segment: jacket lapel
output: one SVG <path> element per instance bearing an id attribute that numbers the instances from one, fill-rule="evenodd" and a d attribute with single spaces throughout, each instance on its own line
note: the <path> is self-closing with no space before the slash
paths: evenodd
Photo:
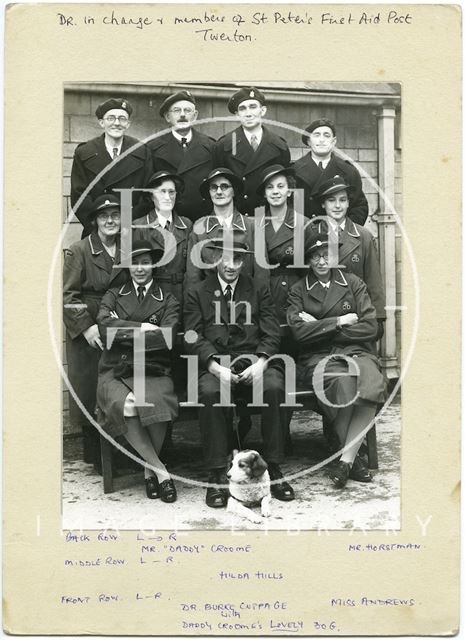
<path id="1" fill-rule="evenodd" d="M 173 211 L 173 223 L 172 232 L 176 240 L 176 244 L 180 243 L 186 239 L 188 234 L 188 230 L 187 226 L 183 220 Z"/>
<path id="2" fill-rule="evenodd" d="M 259 167 L 269 164 L 277 155 L 276 148 L 273 142 L 270 138 L 270 135 L 266 127 L 263 127 L 263 132 L 262 139 L 259 146 L 255 152 L 252 150 L 252 154 L 249 158 L 244 172 L 245 174 L 253 172 Z M 251 150 L 251 147 L 246 138 L 245 141 Z"/>
<path id="3" fill-rule="evenodd" d="M 177 171 L 178 174 L 182 174 L 198 166 L 211 162 L 211 154 L 209 150 L 199 138 L 198 133 L 192 128 L 192 138 L 185 151 L 182 151 L 182 157 L 179 165 Z"/>
<path id="4" fill-rule="evenodd" d="M 207 304 L 211 305 L 213 312 L 214 322 L 216 322 L 218 305 L 218 300 L 220 303 L 220 317 L 225 325 L 229 325 L 229 314 L 226 302 L 222 293 L 222 290 L 216 271 L 207 276 L 205 285 L 207 296 Z"/>
<path id="5" fill-rule="evenodd" d="M 250 293 L 252 288 L 250 279 L 241 274 L 238 279 L 234 294 L 233 301 L 235 305 L 235 323 L 239 324 L 239 319 L 240 321 L 244 315 L 247 320 L 247 303 L 250 303 L 250 307 L 252 307 Z"/>
<path id="6" fill-rule="evenodd" d="M 326 294 L 322 307 L 322 313 L 324 317 L 328 317 L 328 312 L 346 295 L 348 286 L 343 274 L 339 269 L 334 269 L 332 272 L 331 284 Z"/>
<path id="7" fill-rule="evenodd" d="M 339 257 L 340 261 L 341 261 L 358 249 L 360 246 L 360 234 L 357 229 L 353 223 L 350 219 L 346 218 L 345 228 L 340 234 L 340 238 L 343 244 L 339 251 Z"/>
<path id="8" fill-rule="evenodd" d="M 113 262 L 111 258 L 105 250 L 99 237 L 97 232 L 93 232 L 88 238 L 93 262 L 96 267 L 103 270 L 111 276 L 113 272 Z M 115 259 L 119 259 L 119 255 L 115 255 Z M 115 261 L 117 265 L 119 263 Z"/>
<path id="9" fill-rule="evenodd" d="M 285 218 L 280 228 L 275 233 L 271 233 L 267 248 L 269 252 L 286 242 L 292 239 L 293 241 L 295 225 L 295 215 L 292 209 L 288 208 Z M 273 229 L 271 221 L 267 220 L 267 225 Z"/>
<path id="10" fill-rule="evenodd" d="M 232 152 L 235 161 L 239 162 L 247 167 L 254 153 L 254 152 L 243 131 L 242 127 L 239 127 L 233 131 L 226 146 L 225 151 Z"/>

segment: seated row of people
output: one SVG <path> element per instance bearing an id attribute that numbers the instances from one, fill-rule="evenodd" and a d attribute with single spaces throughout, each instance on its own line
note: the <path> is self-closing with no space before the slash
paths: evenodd
<path id="1" fill-rule="evenodd" d="M 208 488 L 207 504 L 222 507 L 226 498 L 223 482 L 225 463 L 231 440 L 230 424 L 215 405 L 218 378 L 226 376 L 239 390 L 265 374 L 269 413 L 264 421 L 264 449 L 270 468 L 276 498 L 292 500 L 293 490 L 280 476 L 279 464 L 283 461 L 283 444 L 291 413 L 280 407 L 284 396 L 282 370 L 270 357 L 279 352 L 292 353 L 292 345 L 283 342 L 279 325 L 287 321 L 297 342 L 299 356 L 314 354 L 314 344 L 318 345 L 317 353 L 334 356 L 342 348 L 342 369 L 348 366 L 344 358 L 354 345 L 357 362 L 371 361 L 377 368 L 374 341 L 380 336 L 384 314 L 384 296 L 373 239 L 367 230 L 346 219 L 350 188 L 339 175 L 321 185 L 320 203 L 329 218 L 298 227 L 299 214 L 292 208 L 293 170 L 276 165 L 264 171 L 259 188 L 269 203 L 263 221 L 267 261 L 277 269 L 260 268 L 255 257 L 254 220 L 234 211 L 234 198 L 241 182 L 226 168 L 215 169 L 202 184 L 202 191 L 212 199 L 213 213 L 193 225 L 175 212 L 176 192 L 182 187 L 179 177 L 164 172 L 153 177 L 151 196 L 154 208 L 145 220 L 135 221 L 129 281 L 126 269 L 120 266 L 120 212 L 118 200 L 112 195 L 100 196 L 93 211 L 94 232 L 64 252 L 64 317 L 67 330 L 68 376 L 75 393 L 91 417 L 94 413 L 99 351 L 104 349 L 98 388 L 99 406 L 110 434 L 123 434 L 146 463 L 147 495 L 159 494 L 166 502 L 176 498 L 176 490 L 158 456 L 168 424 L 177 414 L 168 364 L 166 330 L 177 331 L 184 306 L 184 331 L 205 337 L 206 351 L 197 351 L 201 342 L 186 342 L 186 350 L 200 356 L 199 392 L 206 404 L 200 411 L 200 423 L 210 480 L 218 486 Z M 156 412 L 135 406 L 128 359 L 133 350 L 132 326 L 146 334 L 145 354 L 156 359 L 146 373 L 156 372 L 156 382 L 148 386 L 157 402 Z M 376 387 L 365 391 L 370 410 L 322 411 L 332 423 L 343 444 L 345 431 L 351 438 L 365 428 L 379 395 L 379 380 L 367 366 L 361 369 L 364 378 Z M 344 270 L 329 268 L 325 251 L 309 269 L 293 266 L 296 229 L 303 229 L 307 258 L 318 234 L 336 231 L 340 265 Z M 251 293 L 250 307 L 256 332 L 251 335 L 241 315 L 232 322 L 214 322 L 216 309 L 224 305 L 227 280 L 240 284 L 238 302 Z M 356 480 L 370 476 L 355 453 L 359 443 L 343 453 L 336 483 L 345 485 L 349 471 Z M 73 402 L 70 409 L 83 428 L 86 461 L 98 462 L 97 431 Z M 151 271 L 164 251 L 164 232 L 172 233 L 176 239 L 176 250 L 171 262 Z M 215 357 L 228 354 L 234 358 L 247 353 L 259 354 L 257 362 L 235 364 L 229 374 Z M 191 258 L 194 248 L 203 241 L 212 269 L 196 269 Z M 314 375 L 315 361 L 311 358 L 298 373 L 306 386 Z M 293 297 L 304 282 L 308 292 L 301 301 L 302 308 L 291 314 Z M 348 271 L 359 273 L 369 286 L 369 293 L 356 288 Z M 326 303 L 312 311 L 304 306 L 314 294 Z M 108 348 L 107 328 L 116 329 L 112 348 Z M 347 381 L 341 392 L 347 397 L 353 388 Z M 270 339 L 272 343 L 262 352 L 259 344 Z M 233 236 L 232 249 L 226 241 L 230 230 Z M 333 394 L 340 394 L 339 385 L 333 385 Z M 317 277 L 310 286 L 309 273 Z M 369 324 L 363 320 L 369 308 Z M 326 313 L 334 320 L 326 324 Z M 224 247 L 218 256 L 218 242 Z M 350 291 L 351 301 L 343 298 Z M 374 313 L 370 296 L 377 307 Z M 239 340 L 238 351 L 232 347 Z"/>
<path id="2" fill-rule="evenodd" d="M 274 164 L 288 166 L 291 161 L 289 147 L 285 138 L 290 126 L 273 123 L 263 124 L 267 109 L 266 95 L 256 87 L 244 87 L 235 92 L 228 101 L 228 111 L 237 117 L 239 126 L 216 141 L 211 137 L 200 132 L 194 127 L 198 114 L 195 96 L 187 89 L 168 95 L 160 105 L 159 115 L 166 120 L 169 131 L 152 134 L 144 143 L 126 134 L 132 122 L 133 107 L 128 100 L 121 98 L 110 98 L 96 108 L 97 121 L 103 131 L 101 135 L 79 144 L 75 150 L 71 173 L 71 204 L 74 212 L 83 226 L 83 237 L 91 232 L 89 216 L 94 208 L 95 198 L 122 188 L 144 189 L 149 187 L 150 177 L 161 170 L 179 176 L 184 182 L 183 194 L 178 194 L 177 213 L 193 221 L 211 212 L 211 201 L 199 191 L 199 186 L 215 167 L 225 167 L 237 176 L 243 189 L 236 193 L 236 205 L 239 212 L 246 215 L 254 215 L 255 209 L 264 203 L 262 194 L 258 189 L 263 171 Z M 353 191 L 348 215 L 354 222 L 364 225 L 368 214 L 368 204 L 362 189 L 361 177 L 352 163 L 334 153 L 337 141 L 335 123 L 325 118 L 319 118 L 302 130 L 302 142 L 310 151 L 294 163 L 297 185 L 303 192 L 302 213 L 309 218 L 319 213 L 319 206 L 313 197 L 322 182 L 340 174 Z M 141 191 L 134 193 L 133 204 L 134 219 L 147 213 L 147 203 Z M 270 129 L 271 124 L 280 131 L 280 136 Z M 229 118 L 213 117 L 212 122 L 221 121 Z"/>

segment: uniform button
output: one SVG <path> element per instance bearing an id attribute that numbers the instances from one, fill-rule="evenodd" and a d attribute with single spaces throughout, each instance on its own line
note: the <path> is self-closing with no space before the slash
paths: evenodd
<path id="1" fill-rule="evenodd" d="M 245 200 L 246 199 L 249 197 L 246 195 L 243 196 Z"/>
<path id="2" fill-rule="evenodd" d="M 285 286 L 286 286 L 287 282 L 286 284 L 286 281 L 282 281 L 282 285 Z"/>
<path id="3" fill-rule="evenodd" d="M 246 177 L 244 177 L 241 179 L 245 182 L 246 181 Z"/>
<path id="4" fill-rule="evenodd" d="M 122 355 L 121 358 L 121 360 L 127 360 L 127 356 L 126 355 Z"/>

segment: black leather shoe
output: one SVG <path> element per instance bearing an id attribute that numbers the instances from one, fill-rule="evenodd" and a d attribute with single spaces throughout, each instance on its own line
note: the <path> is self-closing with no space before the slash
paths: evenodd
<path id="1" fill-rule="evenodd" d="M 283 480 L 282 482 L 276 482 L 271 484 L 271 492 L 273 497 L 281 501 L 291 501 L 295 499 L 294 491 L 290 484 Z M 271 481 L 281 480 L 283 477 L 282 473 L 278 464 L 274 463 L 268 463 L 268 469 Z"/>
<path id="2" fill-rule="evenodd" d="M 165 480 L 159 484 L 159 496 L 162 501 L 166 503 L 172 503 L 176 501 L 177 497 L 177 492 L 173 481 L 170 477 L 170 479 Z"/>
<path id="3" fill-rule="evenodd" d="M 227 505 L 228 495 L 227 489 L 213 486 L 208 486 L 206 494 L 206 505 L 212 508 L 222 508 Z M 208 479 L 208 484 L 227 484 L 228 481 L 223 470 L 215 470 L 210 475 Z"/>
<path id="4" fill-rule="evenodd" d="M 364 463 L 362 458 L 358 455 L 357 455 L 351 468 L 349 474 L 349 478 L 359 482 L 368 483 L 372 481 L 372 476 L 366 465 Z"/>
<path id="5" fill-rule="evenodd" d="M 349 477 L 350 470 L 350 466 L 347 462 L 340 461 L 334 468 L 329 471 L 329 476 L 334 485 L 338 488 L 344 488 L 346 484 Z"/>
<path id="6" fill-rule="evenodd" d="M 145 479 L 146 494 L 149 499 L 155 499 L 159 498 L 159 484 L 158 480 L 156 476 L 152 476 Z"/>

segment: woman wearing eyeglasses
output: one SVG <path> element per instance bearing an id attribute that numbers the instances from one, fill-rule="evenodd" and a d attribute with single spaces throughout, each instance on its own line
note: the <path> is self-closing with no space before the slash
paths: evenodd
<path id="1" fill-rule="evenodd" d="M 206 272 L 211 267 L 207 266 L 213 262 L 213 253 L 207 248 L 211 241 L 228 232 L 240 233 L 251 251 L 255 251 L 254 219 L 243 215 L 235 208 L 235 197 L 242 192 L 242 182 L 230 169 L 220 167 L 212 171 L 203 181 L 200 187 L 200 193 L 205 201 L 213 204 L 213 210 L 211 214 L 200 218 L 194 224 L 189 238 L 185 284 L 185 288 L 190 287 L 204 279 Z M 243 272 L 253 278 L 258 284 L 269 284 L 269 276 L 268 271 L 257 263 L 254 255 L 250 254 L 244 260 Z"/>
<path id="2" fill-rule="evenodd" d="M 336 488 L 343 488 L 349 479 L 362 482 L 371 482 L 371 475 L 357 454 L 366 429 L 374 420 L 378 404 L 384 400 L 384 383 L 376 353 L 377 319 L 365 283 L 355 275 L 331 267 L 330 264 L 340 245 L 335 234 L 319 234 L 314 237 L 307 250 L 309 269 L 307 275 L 293 286 L 289 295 L 288 322 L 298 348 L 298 385 L 315 391 L 323 415 L 331 424 L 337 435 L 343 451 L 339 461 L 329 472 L 329 476 Z"/>
<path id="3" fill-rule="evenodd" d="M 66 347 L 68 371 L 68 377 L 72 391 L 69 396 L 70 408 L 70 420 L 73 427 L 82 429 L 84 449 L 84 461 L 94 465 L 97 470 L 101 470 L 100 453 L 100 442 L 98 432 L 78 406 L 74 398 L 73 392 L 93 419 L 95 410 L 98 363 L 103 347 L 96 320 L 101 299 L 110 287 L 123 285 L 128 275 L 120 268 L 113 266 L 120 262 L 120 204 L 115 195 L 109 194 L 96 197 L 93 210 L 89 216 L 89 223 L 93 231 L 89 236 L 75 243 L 64 251 L 63 282 L 63 318 L 66 328 Z"/>
<path id="4" fill-rule="evenodd" d="M 133 222 L 133 241 L 144 240 L 150 242 L 153 248 L 164 252 L 163 260 L 167 262 L 157 267 L 157 281 L 161 286 L 164 292 L 171 292 L 179 303 L 183 304 L 183 282 L 186 270 L 188 239 L 193 224 L 189 219 L 177 214 L 175 208 L 178 195 L 183 191 L 184 183 L 180 177 L 167 171 L 159 171 L 150 178 L 147 186 L 151 191 L 149 196 L 153 207 L 149 213 Z"/>
<path id="5" fill-rule="evenodd" d="M 82 238 L 92 232 L 89 218 L 95 199 L 105 193 L 112 193 L 114 189 L 129 188 L 144 188 L 153 171 L 151 153 L 147 146 L 135 138 L 125 135 L 131 124 L 132 107 L 127 100 L 120 98 L 111 98 L 98 106 L 95 113 L 103 134 L 78 145 L 75 150 L 71 174 L 71 204 L 77 217 L 83 226 Z M 142 192 L 133 194 L 133 219 L 140 217 L 147 211 Z M 88 185 L 96 181 L 90 190 Z"/>

